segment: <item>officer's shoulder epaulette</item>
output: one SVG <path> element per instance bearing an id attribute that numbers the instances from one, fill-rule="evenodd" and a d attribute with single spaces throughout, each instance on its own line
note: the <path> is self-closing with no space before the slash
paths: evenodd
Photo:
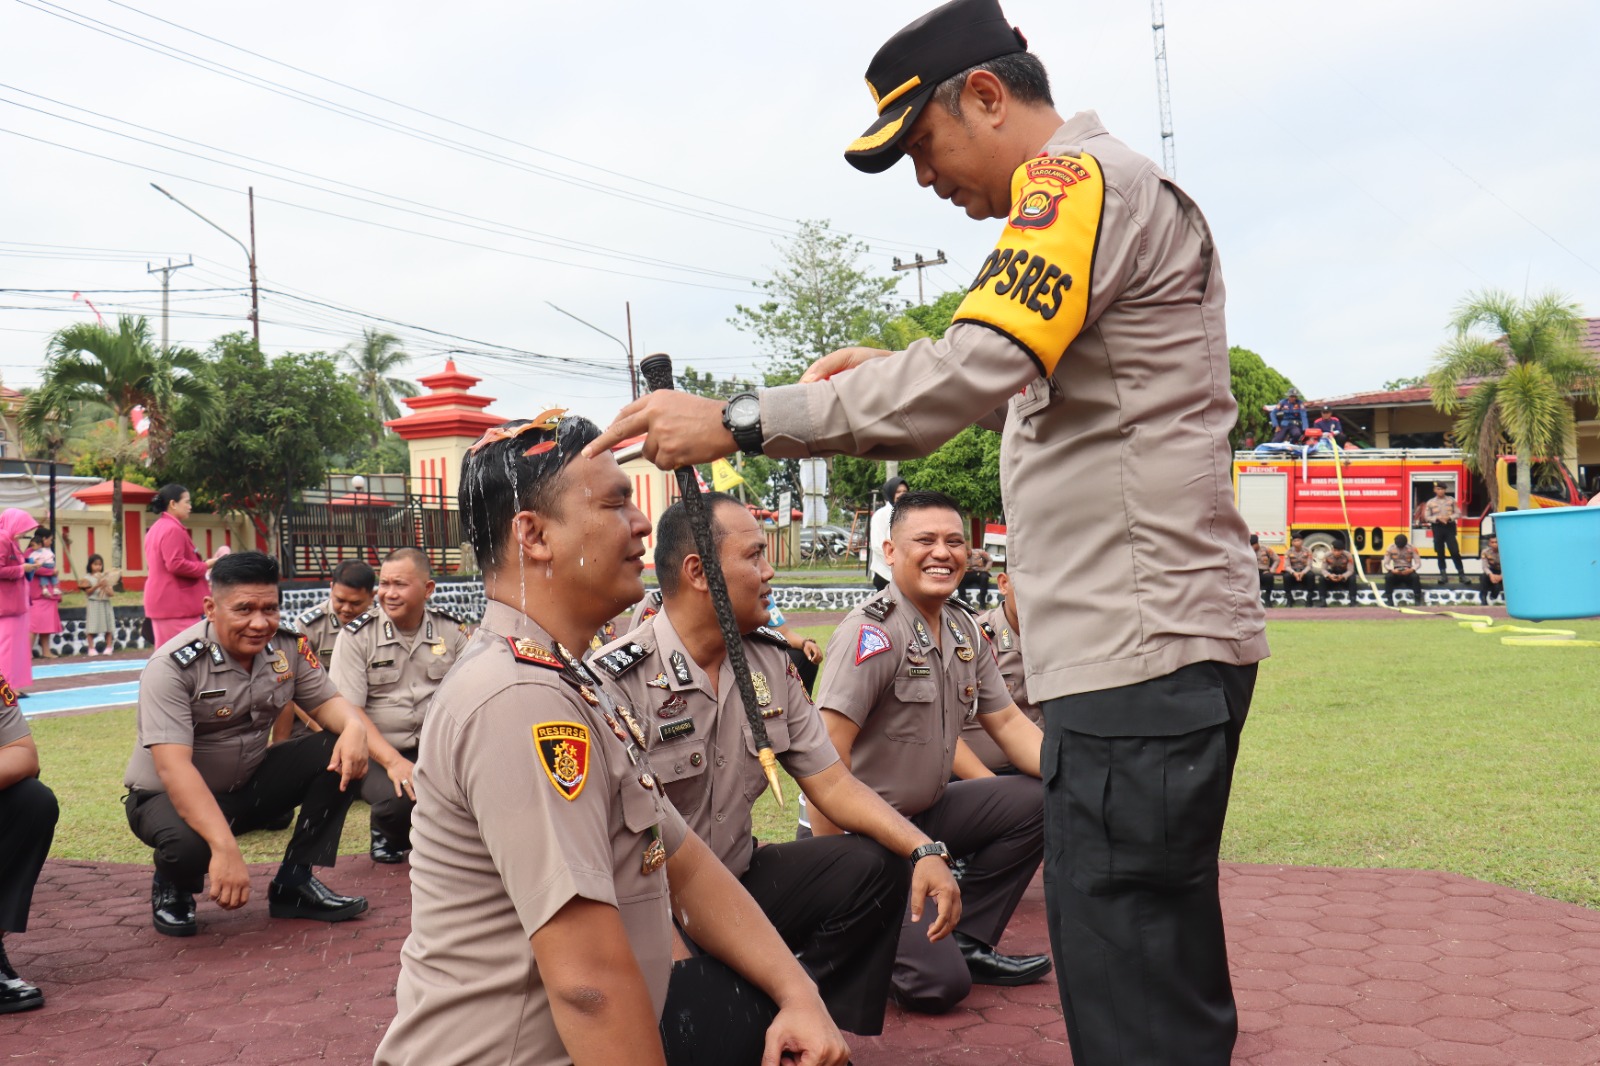
<path id="1" fill-rule="evenodd" d="M 980 620 L 979 625 L 980 629 L 986 638 L 993 642 L 995 635 L 995 629 L 991 622 Z"/>
<path id="2" fill-rule="evenodd" d="M 206 649 L 206 642 L 198 638 L 174 650 L 170 654 L 172 659 L 182 668 L 187 668 L 199 659 Z"/>
<path id="3" fill-rule="evenodd" d="M 521 662 L 537 665 L 564 672 L 566 665 L 552 649 L 529 638 L 506 637 L 507 641 L 514 658 Z"/>
<path id="4" fill-rule="evenodd" d="M 650 592 L 647 598 L 658 608 L 664 603 L 664 597 L 662 591 L 658 588 Z"/>
<path id="5" fill-rule="evenodd" d="M 877 622 L 883 622 L 894 609 L 897 601 L 884 597 L 870 600 L 861 606 L 862 612 Z"/>
<path id="6" fill-rule="evenodd" d="M 428 610 L 460 625 L 468 625 L 471 621 L 456 608 L 434 606 L 430 605 Z"/>
<path id="7" fill-rule="evenodd" d="M 772 627 L 763 625 L 752 631 L 751 636 L 758 637 L 786 649 L 790 646 L 787 638 L 780 632 Z"/>
<path id="8" fill-rule="evenodd" d="M 277 628 L 277 635 L 292 638 L 303 638 L 301 632 L 291 624 L 280 622 Z"/>
<path id="9" fill-rule="evenodd" d="M 613 679 L 618 679 L 642 662 L 649 656 L 643 644 L 636 639 L 631 639 L 606 646 L 594 653 L 588 661 L 602 669 Z"/>
<path id="10" fill-rule="evenodd" d="M 327 614 L 327 609 L 323 606 L 317 606 L 303 612 L 298 616 L 297 621 L 299 624 L 306 625 L 313 624 Z"/>
<path id="11" fill-rule="evenodd" d="M 946 605 L 958 608 L 971 616 L 976 617 L 978 612 L 974 606 L 958 595 L 953 595 L 947 599 Z"/>
<path id="12" fill-rule="evenodd" d="M 360 615 L 347 624 L 343 628 L 347 631 L 353 633 L 359 632 L 363 627 L 376 619 L 377 614 L 376 610 L 370 610 Z"/>

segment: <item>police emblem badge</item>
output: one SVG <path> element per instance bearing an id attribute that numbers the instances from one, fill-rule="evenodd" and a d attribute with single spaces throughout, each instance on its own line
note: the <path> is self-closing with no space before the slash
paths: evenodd
<path id="1" fill-rule="evenodd" d="M 549 722 L 532 726 L 532 732 L 538 758 L 542 767 L 559 794 L 568 801 L 575 800 L 586 784 L 590 747 L 589 731 L 583 724 L 570 722 Z"/>
<path id="2" fill-rule="evenodd" d="M 888 634 L 881 627 L 868 623 L 861 626 L 858 636 L 858 645 L 855 660 L 857 666 L 874 656 L 891 650 L 892 643 Z"/>
<path id="3" fill-rule="evenodd" d="M 765 708 L 772 703 L 772 695 L 767 680 L 761 671 L 753 671 L 751 677 L 752 685 L 758 706 Z"/>

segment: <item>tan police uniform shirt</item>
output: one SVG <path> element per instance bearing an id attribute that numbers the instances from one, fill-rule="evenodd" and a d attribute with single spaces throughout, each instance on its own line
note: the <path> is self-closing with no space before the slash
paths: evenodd
<path id="1" fill-rule="evenodd" d="M 1479 559 L 1484 571 L 1488 573 L 1501 574 L 1501 562 L 1499 549 L 1495 546 L 1485 543 L 1480 550 Z"/>
<path id="2" fill-rule="evenodd" d="M 907 818 L 924 811 L 940 798 L 951 776 L 957 740 L 965 723 L 975 715 L 1003 710 L 1013 704 L 994 657 L 971 612 L 946 602 L 937 625 L 929 624 L 893 583 L 847 615 L 831 637 L 816 697 L 818 706 L 840 713 L 861 728 L 851 751 L 851 771 Z"/>
<path id="3" fill-rule="evenodd" d="M 21 712 L 17 695 L 9 683 L 0 677 L 0 748 L 31 736 L 31 728 Z"/>
<path id="4" fill-rule="evenodd" d="M 294 625 L 311 643 L 311 647 L 322 661 L 322 669 L 333 670 L 333 646 L 339 638 L 339 632 L 345 626 L 333 612 L 333 600 L 326 600 L 307 611 L 303 611 L 295 617 Z"/>
<path id="5" fill-rule="evenodd" d="M 1298 549 L 1291 547 L 1286 554 L 1286 572 L 1295 573 L 1310 574 L 1313 569 L 1313 557 L 1310 551 L 1302 547 Z"/>
<path id="6" fill-rule="evenodd" d="M 603 647 L 588 663 L 624 702 L 636 709 L 645 731 L 653 765 L 666 786 L 666 794 L 691 827 L 736 876 L 742 876 L 752 859 L 753 803 L 768 786 L 732 668 L 725 658 L 719 669 L 717 687 L 690 655 L 664 610 L 626 636 Z M 770 743 L 777 758 L 792 777 L 803 780 L 839 762 L 825 726 L 786 650 L 783 636 L 765 627 L 744 639 L 744 649 Z"/>
<path id="7" fill-rule="evenodd" d="M 1275 552 L 1266 546 L 1258 544 L 1253 549 L 1256 561 L 1257 570 L 1262 573 L 1271 572 L 1277 566 L 1278 558 Z"/>
<path id="8" fill-rule="evenodd" d="M 349 623 L 339 638 L 340 655 L 329 672 L 340 693 L 366 712 L 380 734 L 399 751 L 416 749 L 424 716 L 432 697 L 469 638 L 464 625 L 454 618 L 427 607 L 416 631 L 410 635 L 399 629 L 380 606 Z"/>
<path id="9" fill-rule="evenodd" d="M 1043 729 L 1043 710 L 1027 699 L 1020 636 L 1011 626 L 1001 605 L 979 613 L 977 617 L 980 628 L 989 640 L 1002 678 L 1013 703 L 1032 721 Z M 1009 760 L 978 719 L 974 717 L 963 726 L 962 738 L 985 765 L 993 771 L 1011 767 Z"/>
<path id="10" fill-rule="evenodd" d="M 396 1015 L 375 1056 L 376 1066 L 565 1066 L 572 1061 L 557 1034 L 540 968 L 528 941 L 569 901 L 578 897 L 617 907 L 659 1018 L 671 968 L 671 920 L 664 862 L 686 839 L 687 827 L 650 776 L 648 757 L 632 739 L 621 712 L 589 701 L 609 701 L 588 669 L 564 664 L 551 637 L 516 608 L 490 600 L 482 623 L 439 690 L 423 725 L 411 840 L 412 927 L 401 953 Z"/>
<path id="11" fill-rule="evenodd" d="M 1409 544 L 1403 548 L 1391 543 L 1385 550 L 1383 565 L 1384 573 L 1393 573 L 1400 568 L 1406 568 L 1415 572 L 1421 564 L 1421 558 L 1415 547 Z"/>
<path id="12" fill-rule="evenodd" d="M 1231 395 L 1221 267 L 1210 231 L 1197 205 L 1153 163 L 1110 136 L 1092 111 L 1069 119 L 1049 140 L 1048 153 L 1077 163 L 1087 155 L 1097 161 L 1104 180 L 1079 183 L 1104 203 L 1091 219 L 1073 218 L 1067 232 L 1094 229 L 1092 269 L 1080 264 L 1062 298 L 1087 297 L 1080 323 L 1052 311 L 1049 299 L 1028 305 L 1039 325 L 1076 327 L 1039 352 L 992 325 L 958 316 L 944 338 L 919 340 L 904 352 L 864 364 L 825 382 L 765 389 L 760 396 L 765 452 L 779 458 L 849 454 L 874 459 L 906 459 L 929 454 L 958 431 L 1007 404 L 1000 477 L 1010 520 L 1008 563 L 1014 581 L 1031 592 L 1020 604 L 1027 643 L 1028 691 L 1034 702 L 1153 679 L 1200 660 L 1248 665 L 1268 655 L 1259 585 L 1247 544 L 1249 531 L 1233 504 L 1229 434 L 1238 410 Z M 994 286 L 1004 253 L 999 248 L 981 270 L 979 287 Z M 1056 205 L 1070 215 L 1074 188 Z"/>
<path id="13" fill-rule="evenodd" d="M 1431 523 L 1447 523 L 1456 521 L 1460 514 L 1455 497 L 1447 495 L 1442 498 L 1435 496 L 1428 499 L 1425 503 L 1423 509 L 1425 522 Z"/>
<path id="14" fill-rule="evenodd" d="M 633 607 L 629 613 L 626 624 L 620 627 L 620 632 L 624 634 L 632 632 L 645 622 L 659 614 L 664 607 L 664 598 L 661 592 L 657 589 L 648 591 L 641 601 Z"/>
<path id="15" fill-rule="evenodd" d="M 212 792 L 234 792 L 248 782 L 265 758 L 273 722 L 291 699 L 309 712 L 339 694 L 304 635 L 281 629 L 252 659 L 247 670 L 221 648 L 207 619 L 184 630 L 156 650 L 140 673 L 136 743 L 123 780 L 128 788 L 165 792 L 149 748 L 157 743 L 191 746 L 193 763 Z"/>

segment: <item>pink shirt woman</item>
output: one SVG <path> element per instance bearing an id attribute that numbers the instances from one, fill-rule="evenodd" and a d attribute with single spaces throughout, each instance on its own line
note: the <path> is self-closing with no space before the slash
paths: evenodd
<path id="1" fill-rule="evenodd" d="M 26 563 L 24 550 L 18 545 L 18 538 L 31 534 L 40 525 L 27 511 L 11 507 L 0 514 L 0 673 L 18 690 L 30 686 L 33 681 L 29 613 L 28 576 L 32 568 Z"/>
<path id="2" fill-rule="evenodd" d="M 155 646 L 159 647 L 182 630 L 202 620 L 204 599 L 209 594 L 208 571 L 215 559 L 202 559 L 185 524 L 193 508 L 190 493 L 182 485 L 170 484 L 161 489 L 148 508 L 160 516 L 145 534 L 144 549 L 148 574 L 144 590 L 144 612 L 152 624 Z"/>

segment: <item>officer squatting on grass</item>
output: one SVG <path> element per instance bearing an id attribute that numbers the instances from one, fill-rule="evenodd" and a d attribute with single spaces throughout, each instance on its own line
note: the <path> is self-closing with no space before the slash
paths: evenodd
<path id="1" fill-rule="evenodd" d="M 924 456 L 971 423 L 1003 429 L 1001 480 L 1010 518 L 1009 569 L 1018 588 L 1028 694 L 1045 711 L 1046 905 L 1069 1042 L 1076 1066 L 1161 1063 L 1224 1066 L 1238 1036 L 1218 891 L 1217 857 L 1237 752 L 1259 661 L 1268 655 L 1258 578 L 1232 494 L 1228 435 L 1238 413 L 1230 393 L 1221 258 L 1200 207 L 1154 163 L 1111 136 L 1090 110 L 1065 119 L 1056 111 L 1046 71 L 994 0 L 953 0 L 896 32 L 867 65 L 875 119 L 844 153 L 857 170 L 877 174 L 909 156 L 917 182 L 977 219 L 1004 219 L 1000 235 L 943 338 L 918 340 L 902 353 L 853 348 L 823 355 L 796 384 L 737 395 L 726 403 L 676 392 L 654 393 L 626 407 L 587 451 L 591 456 L 644 433 L 644 456 L 667 470 L 741 451 L 790 458 L 844 454 L 883 460 Z M 1067 498 L 1120 500 L 1112 509 L 1065 506 Z M 1181 796 L 1164 797 L 1167 779 L 1182 782 Z"/>
<path id="2" fill-rule="evenodd" d="M 396 1016 L 376 1053 L 377 1066 L 475 1064 L 778 1064 L 781 1053 L 808 1064 L 838 1066 L 849 1054 L 813 983 L 749 895 L 667 800 L 647 752 L 642 709 L 616 702 L 571 648 L 583 649 L 601 625 L 641 598 L 646 519 L 632 500 L 632 486 L 609 452 L 580 455 L 599 430 L 586 420 L 549 413 L 489 430 L 464 461 L 458 500 L 465 528 L 483 570 L 488 606 L 482 623 L 443 682 L 422 724 L 411 835 L 412 930 L 402 950 Z M 673 921 L 707 954 L 673 963 Z"/>

